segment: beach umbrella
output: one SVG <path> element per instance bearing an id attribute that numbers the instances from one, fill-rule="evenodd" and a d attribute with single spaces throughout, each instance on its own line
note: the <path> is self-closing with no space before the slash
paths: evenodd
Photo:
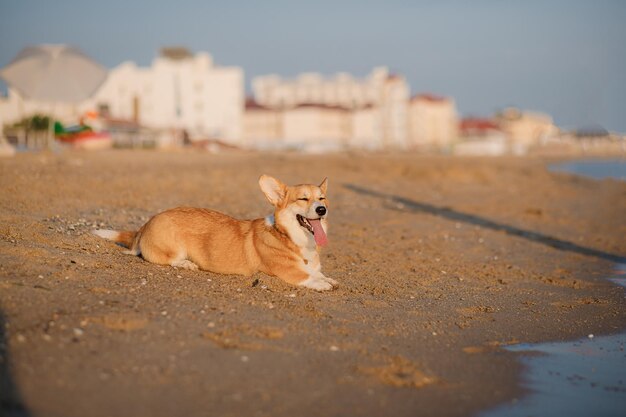
<path id="1" fill-rule="evenodd" d="M 40 45 L 25 48 L 18 54 L 14 60 L 0 71 L 0 77 L 6 81 L 9 86 L 17 90 L 23 97 L 34 100 L 49 102 L 75 103 L 89 98 L 105 80 L 107 75 L 107 69 L 88 57 L 76 48 L 65 45 Z"/>
<path id="2" fill-rule="evenodd" d="M 107 70 L 101 65 L 94 61 L 76 48 L 65 45 L 38 45 L 24 48 L 13 61 L 0 71 L 0 78 L 4 79 L 8 85 L 18 91 L 24 98 L 49 103 L 53 106 L 60 103 L 77 103 L 86 99 L 93 95 L 107 77 Z"/>

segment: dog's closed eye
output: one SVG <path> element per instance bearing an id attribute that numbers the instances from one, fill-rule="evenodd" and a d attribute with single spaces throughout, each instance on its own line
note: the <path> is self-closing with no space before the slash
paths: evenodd
<path id="1" fill-rule="evenodd" d="M 298 200 L 307 201 L 309 201 L 309 199 L 305 197 L 301 197 L 303 198 L 299 198 Z"/>

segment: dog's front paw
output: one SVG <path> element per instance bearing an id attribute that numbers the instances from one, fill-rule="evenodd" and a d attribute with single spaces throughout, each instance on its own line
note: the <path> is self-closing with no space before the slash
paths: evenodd
<path id="1" fill-rule="evenodd" d="M 330 284 L 332 285 L 330 286 L 337 287 L 339 285 L 338 281 L 335 280 L 329 277 L 323 276 L 322 279 Z"/>
<path id="2" fill-rule="evenodd" d="M 312 289 L 318 291 L 325 291 L 330 290 L 334 287 L 332 284 L 324 279 L 316 277 L 311 277 L 303 281 L 298 284 L 300 286 Z"/>
<path id="3" fill-rule="evenodd" d="M 196 271 L 200 268 L 194 263 L 188 260 L 178 260 L 180 261 L 175 261 L 171 263 L 171 266 L 178 268 L 188 269 L 189 270 Z"/>

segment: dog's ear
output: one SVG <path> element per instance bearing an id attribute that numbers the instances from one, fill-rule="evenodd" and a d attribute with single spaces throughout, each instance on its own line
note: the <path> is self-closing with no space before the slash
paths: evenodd
<path id="1" fill-rule="evenodd" d="M 278 180 L 270 176 L 266 175 L 262 175 L 259 180 L 259 184 L 261 189 L 270 203 L 275 206 L 276 206 L 286 197 L 287 187 L 282 183 Z"/>
<path id="2" fill-rule="evenodd" d="M 327 191 L 328 180 L 326 177 L 319 186 L 319 187 L 325 195 Z"/>

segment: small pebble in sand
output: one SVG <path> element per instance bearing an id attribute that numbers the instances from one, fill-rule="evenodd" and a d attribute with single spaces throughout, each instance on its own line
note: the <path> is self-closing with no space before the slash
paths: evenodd
<path id="1" fill-rule="evenodd" d="M 249 361 L 249 357 L 244 355 L 245 356 L 241 356 L 241 361 L 244 362 L 244 363 Z"/>
<path id="2" fill-rule="evenodd" d="M 333 352 L 339 351 L 339 348 L 337 346 L 333 345 L 334 346 L 330 346 L 330 351 L 334 351 Z"/>
<path id="3" fill-rule="evenodd" d="M 40 279 L 43 279 L 44 278 L 43 275 L 38 275 L 39 280 Z"/>
<path id="4" fill-rule="evenodd" d="M 289 293 L 288 297 L 293 298 L 297 297 L 296 296 L 296 294 L 294 293 L 290 294 Z"/>
<path id="5" fill-rule="evenodd" d="M 74 335 L 78 337 L 82 336 L 84 334 L 84 330 L 83 330 L 79 328 L 74 328 L 73 331 Z"/>
<path id="6" fill-rule="evenodd" d="M 26 341 L 26 337 L 24 335 L 20 334 L 19 333 L 16 337 L 17 341 L 20 343 L 24 343 Z"/>
<path id="7" fill-rule="evenodd" d="M 215 323 L 213 322 L 209 322 L 207 325 L 208 326 L 206 327 L 213 328 L 215 327 Z"/>

